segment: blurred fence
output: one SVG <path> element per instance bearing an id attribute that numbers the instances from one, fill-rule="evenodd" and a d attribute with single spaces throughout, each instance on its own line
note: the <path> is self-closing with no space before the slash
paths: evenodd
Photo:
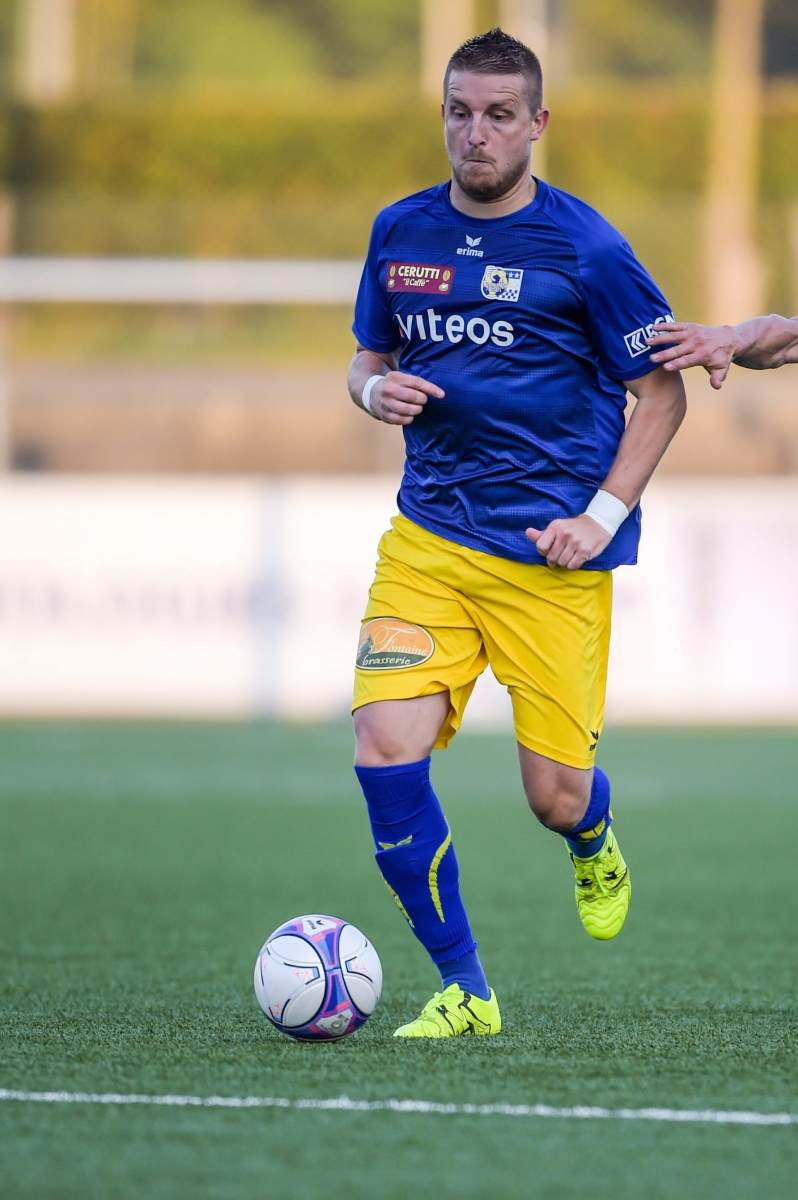
<path id="1" fill-rule="evenodd" d="M 361 260 L 263 259 L 89 258 L 49 257 L 0 257 L 0 301 L 19 302 L 133 303 L 140 304 L 354 304 L 363 264 Z"/>
<path id="2" fill-rule="evenodd" d="M 192 364 L 130 361 L 10 361 L 4 381 L 11 464 L 25 470 L 152 472 L 393 472 L 401 463 L 403 447 L 400 431 L 365 419 L 347 400 L 344 364 L 353 344 L 349 324 L 361 268 L 360 260 L 115 258 L 0 257 L 0 304 L 9 305 L 14 329 L 22 306 L 62 314 L 72 308 L 76 343 L 98 317 L 132 327 L 132 307 L 161 330 L 174 313 L 230 312 L 295 314 L 299 339 L 292 361 L 281 365 L 201 363 L 200 335 L 196 336 Z M 702 370 L 688 373 L 689 412 L 686 423 L 665 458 L 662 470 L 676 474 L 798 473 L 798 404 L 796 372 L 758 373 L 734 369 L 721 395 L 712 391 Z M 336 329 L 342 351 L 337 365 L 321 365 L 312 358 L 321 323 L 320 314 Z"/>
<path id="3" fill-rule="evenodd" d="M 4 715 L 137 715 L 326 718 L 347 712 L 358 629 L 380 537 L 395 509 L 395 484 L 382 477 L 295 478 L 273 481 L 44 478 L 9 478 L 0 485 L 0 712 Z M 646 495 L 641 565 L 615 572 L 615 625 L 608 704 L 608 720 L 627 722 L 790 722 L 798 720 L 798 481 L 788 480 L 660 480 Z M 506 696 L 488 674 L 477 688 L 471 706 L 470 723 L 504 726 L 510 718 Z"/>

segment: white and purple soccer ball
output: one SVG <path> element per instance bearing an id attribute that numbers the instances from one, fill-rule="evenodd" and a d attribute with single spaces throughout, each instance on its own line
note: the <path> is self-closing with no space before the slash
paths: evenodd
<path id="1" fill-rule="evenodd" d="M 295 918 L 276 929 L 263 945 L 255 964 L 254 983 L 257 999 L 267 1018 L 280 1031 L 297 1039 L 316 1040 L 339 1039 L 354 1032 L 363 1025 L 376 1007 L 382 988 L 382 968 L 377 952 L 362 932 L 349 923 L 330 916 L 313 914 Z"/>

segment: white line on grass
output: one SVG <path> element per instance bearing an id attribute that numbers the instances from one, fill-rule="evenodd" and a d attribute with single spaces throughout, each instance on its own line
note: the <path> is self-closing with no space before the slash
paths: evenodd
<path id="1" fill-rule="evenodd" d="M 448 1104 L 419 1100 L 357 1101 L 344 1096 L 328 1099 L 292 1099 L 277 1097 L 239 1097 L 175 1095 L 157 1095 L 52 1091 L 42 1092 L 0 1089 L 0 1101 L 18 1101 L 40 1103 L 65 1103 L 244 1109 L 261 1108 L 336 1110 L 359 1112 L 389 1112 L 449 1115 L 531 1117 L 588 1120 L 640 1120 L 667 1122 L 778 1126 L 798 1124 L 798 1113 L 765 1113 L 750 1111 L 687 1110 L 662 1108 L 614 1109 L 587 1106 L 555 1107 L 547 1105 L 475 1104 Z"/>

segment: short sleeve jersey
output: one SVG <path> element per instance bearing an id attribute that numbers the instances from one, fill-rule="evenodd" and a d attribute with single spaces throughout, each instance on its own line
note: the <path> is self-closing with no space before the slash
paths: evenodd
<path id="1" fill-rule="evenodd" d="M 429 398 L 421 414 L 404 429 L 407 461 L 397 503 L 406 517 L 444 538 L 490 554 L 532 564 L 544 561 L 524 532 L 528 526 L 544 529 L 552 519 L 581 514 L 613 464 L 625 426 L 626 391 L 622 381 L 638 378 L 655 369 L 645 340 L 655 323 L 672 318 L 665 298 L 621 235 L 594 210 L 576 198 L 540 181 L 534 201 L 518 212 L 502 218 L 472 219 L 452 207 L 447 183 L 410 197 L 382 210 L 375 222 L 355 309 L 354 333 L 365 349 L 400 354 L 400 369 L 427 379 L 446 391 L 443 399 Z M 636 561 L 640 524 L 639 506 L 631 513 L 602 555 L 587 564 L 588 569 L 609 569 Z"/>

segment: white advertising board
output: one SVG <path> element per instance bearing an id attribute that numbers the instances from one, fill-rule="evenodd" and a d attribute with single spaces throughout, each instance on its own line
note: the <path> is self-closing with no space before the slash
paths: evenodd
<path id="1" fill-rule="evenodd" d="M 327 718 L 347 712 L 359 623 L 375 562 L 377 543 L 395 509 L 395 480 L 381 477 L 311 477 L 264 480 L 61 477 L 11 477 L 0 483 L 0 714 L 7 716 L 74 715 Z M 787 479 L 663 480 L 646 493 L 641 564 L 615 572 L 615 610 L 607 720 L 618 722 L 790 722 L 798 720 L 798 481 Z M 476 689 L 467 719 L 472 725 L 510 722 L 505 692 L 487 675 Z"/>

